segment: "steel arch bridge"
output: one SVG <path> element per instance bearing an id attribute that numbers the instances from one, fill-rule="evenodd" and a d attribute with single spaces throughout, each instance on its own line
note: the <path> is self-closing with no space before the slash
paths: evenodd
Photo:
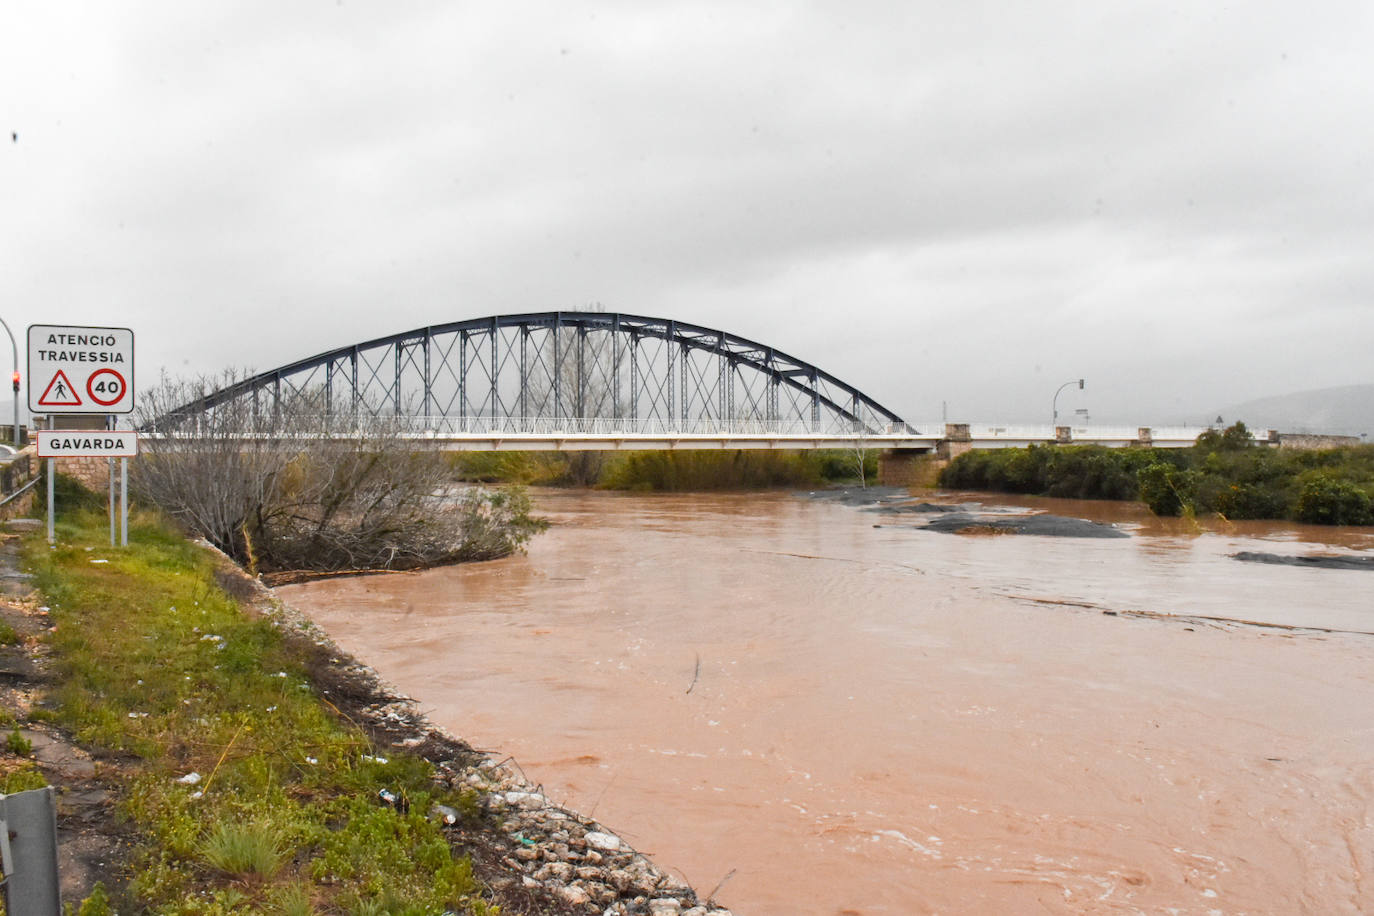
<path id="1" fill-rule="evenodd" d="M 844 446 L 928 448 L 938 436 L 912 431 L 896 414 L 828 372 L 773 348 L 729 333 L 679 321 L 615 313 L 558 311 L 494 316 L 420 328 L 328 351 L 239 381 L 183 405 L 149 423 L 151 431 L 192 435 L 202 419 L 222 410 L 250 408 L 254 431 L 269 435 L 289 415 L 299 419 L 303 405 L 329 434 L 345 438 L 365 424 L 383 421 L 402 436 L 430 439 L 452 449 L 512 449 L 828 447 Z"/>

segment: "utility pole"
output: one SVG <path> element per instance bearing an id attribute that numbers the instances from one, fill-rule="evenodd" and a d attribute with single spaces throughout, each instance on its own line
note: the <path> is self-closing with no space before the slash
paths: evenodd
<path id="1" fill-rule="evenodd" d="M 19 395 L 21 375 L 18 366 L 17 345 L 13 334 L 5 321 L 0 317 L 0 323 L 4 328 L 11 341 L 13 357 L 13 368 L 12 377 L 14 410 L 13 417 L 13 444 L 16 451 L 21 447 L 20 436 L 19 405 Z"/>

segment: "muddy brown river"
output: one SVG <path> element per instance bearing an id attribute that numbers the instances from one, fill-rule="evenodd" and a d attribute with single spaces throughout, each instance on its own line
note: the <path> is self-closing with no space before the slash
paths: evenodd
<path id="1" fill-rule="evenodd" d="M 976 497 L 1117 524 L 1133 537 L 1111 540 L 942 534 L 918 529 L 919 519 L 793 494 L 681 495 L 539 492 L 536 503 L 556 524 L 521 557 L 412 574 L 324 581 L 278 589 L 342 644 L 423 705 L 434 721 L 477 746 L 514 758 L 555 800 L 594 816 L 706 894 L 729 875 L 715 898 L 740 914 L 1085 913 L 1353 913 L 1374 910 L 1374 635 L 1374 572 L 1240 563 L 1228 555 L 1245 550 L 1296 555 L 1374 551 L 1374 530 L 1154 520 L 1138 506 Z"/>

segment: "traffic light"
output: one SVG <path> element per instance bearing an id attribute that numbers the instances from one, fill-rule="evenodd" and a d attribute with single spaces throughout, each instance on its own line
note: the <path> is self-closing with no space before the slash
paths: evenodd
<path id="1" fill-rule="evenodd" d="M 16 370 L 12 374 L 13 391 L 17 394 L 20 389 L 20 372 Z"/>

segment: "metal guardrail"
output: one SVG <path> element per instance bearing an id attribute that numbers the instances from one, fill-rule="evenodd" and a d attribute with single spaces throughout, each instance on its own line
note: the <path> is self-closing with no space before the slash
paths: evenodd
<path id="1" fill-rule="evenodd" d="M 0 500 L 0 508 L 17 499 L 40 482 L 41 478 L 35 476 L 16 490 L 10 493 Z"/>

